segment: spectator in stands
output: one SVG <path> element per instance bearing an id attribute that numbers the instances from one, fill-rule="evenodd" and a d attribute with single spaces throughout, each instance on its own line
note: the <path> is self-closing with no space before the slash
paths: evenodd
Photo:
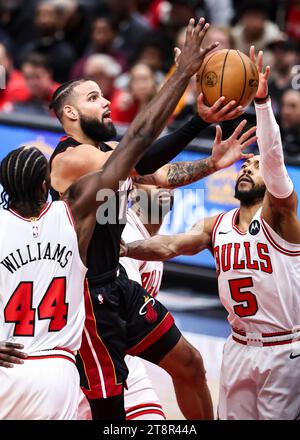
<path id="1" fill-rule="evenodd" d="M 87 8 L 86 1 L 70 0 L 56 0 L 60 3 L 64 5 L 64 21 L 62 27 L 64 34 L 65 39 L 73 48 L 76 54 L 76 57 L 81 57 L 84 53 L 89 41 L 91 24 L 92 20 L 91 8 Z"/>
<path id="2" fill-rule="evenodd" d="M 288 3 L 287 8 L 288 8 L 287 12 L 286 21 L 286 31 L 290 37 L 296 39 L 299 43 L 300 39 L 300 24 L 299 26 L 300 20 L 300 0 L 288 0 L 287 3 Z"/>
<path id="3" fill-rule="evenodd" d="M 282 138 L 283 142 L 284 151 L 287 156 L 293 156 L 298 158 L 296 159 L 300 159 L 300 90 L 290 89 L 284 92 L 282 97 L 281 104 L 280 121 Z"/>
<path id="4" fill-rule="evenodd" d="M 64 22 L 61 15 L 62 14 L 62 10 L 57 0 L 42 0 L 37 6 L 35 18 L 35 23 L 38 34 L 34 41 L 27 46 L 23 52 L 23 56 L 27 56 L 30 52 L 38 52 L 43 54 L 50 59 L 53 67 L 53 74 L 55 81 L 62 82 L 69 80 L 69 72 L 74 61 L 75 63 L 76 55 L 71 45 L 66 41 L 65 41 L 63 32 L 61 28 Z"/>
<path id="5" fill-rule="evenodd" d="M 149 66 L 155 75 L 156 83 L 159 84 L 164 80 L 165 74 L 167 70 L 166 55 L 166 49 L 164 45 L 163 40 L 159 34 L 155 35 L 151 35 L 147 38 L 141 41 L 138 47 L 137 52 L 132 63 L 130 62 L 131 65 L 140 64 L 145 64 Z M 116 87 L 122 89 L 127 89 L 129 84 L 130 74 L 129 72 L 125 72 L 116 79 Z"/>
<path id="6" fill-rule="evenodd" d="M 278 115 L 280 110 L 280 103 L 283 92 L 291 87 L 291 83 L 293 75 L 293 66 L 300 64 L 299 55 L 300 49 L 295 41 L 291 40 L 287 40 L 285 41 L 280 41 L 273 43 L 270 47 L 273 54 L 273 61 L 271 77 L 269 81 L 269 89 L 272 100 L 272 105 L 275 115 Z"/>
<path id="7" fill-rule="evenodd" d="M 261 0 L 244 0 L 241 3 L 240 21 L 232 28 L 232 34 L 234 41 L 234 47 L 239 50 L 247 54 L 249 53 L 249 47 L 253 44 L 260 50 L 264 50 L 264 58 L 265 64 L 272 64 L 272 59 L 270 51 L 268 49 L 269 44 L 283 37 L 277 25 L 269 20 L 268 19 L 268 6 Z"/>
<path id="8" fill-rule="evenodd" d="M 116 60 L 121 66 L 123 71 L 126 68 L 127 64 L 126 58 L 120 50 L 116 49 L 114 43 L 117 36 L 116 31 L 113 25 L 111 20 L 107 17 L 97 17 L 94 21 L 92 25 L 90 37 L 90 43 L 87 47 L 84 56 L 77 61 L 74 66 L 71 73 L 71 79 L 78 79 L 83 77 L 84 65 L 86 61 L 88 56 L 94 54 L 104 54 L 108 55 Z"/>
<path id="9" fill-rule="evenodd" d="M 208 30 L 202 43 L 203 47 L 207 47 L 205 46 L 210 45 L 217 40 L 219 43 L 218 47 L 214 50 L 218 50 L 234 48 L 234 43 L 230 30 L 231 29 L 226 27 L 214 26 L 212 24 Z"/>
<path id="10" fill-rule="evenodd" d="M 24 61 L 22 65 L 22 71 L 26 81 L 30 94 L 29 98 L 24 102 L 16 102 L 10 110 L 17 113 L 30 113 L 38 115 L 43 115 L 50 116 L 49 105 L 54 92 L 60 84 L 53 80 L 52 70 L 49 64 L 49 60 L 44 55 L 36 53 L 31 53 Z"/>
<path id="11" fill-rule="evenodd" d="M 138 112 L 153 98 L 157 91 L 157 86 L 154 74 L 150 67 L 144 64 L 136 64 L 131 70 L 128 90 L 120 90 L 116 93 L 111 105 L 111 118 L 118 123 L 130 123 Z"/>
<path id="12" fill-rule="evenodd" d="M 143 40 L 149 35 L 153 33 L 146 19 L 141 14 L 137 12 L 135 0 L 106 0 L 107 8 L 105 8 L 101 3 L 98 10 L 98 15 L 104 15 L 105 13 L 111 17 L 114 28 L 118 36 L 115 47 L 124 52 L 127 60 L 133 58 L 138 46 L 139 41 Z"/>
<path id="13" fill-rule="evenodd" d="M 83 77 L 91 80 L 96 82 L 99 86 L 102 92 L 103 96 L 110 101 L 113 101 L 115 92 L 114 82 L 116 78 L 121 72 L 121 67 L 113 58 L 108 55 L 100 54 L 95 54 L 88 57 L 84 66 Z"/>
<path id="14" fill-rule="evenodd" d="M 5 44 L 11 43 L 11 47 L 10 50 L 17 67 L 19 67 L 19 55 L 25 46 L 35 38 L 34 18 L 34 13 L 36 2 L 36 0 L 0 0 L 0 24 L 1 42 Z M 7 40 L 7 36 L 9 37 L 9 41 Z"/>
<path id="15" fill-rule="evenodd" d="M 3 79 L 6 84 L 1 84 L 1 88 L 0 93 L 0 112 L 9 103 L 13 103 L 17 101 L 23 102 L 29 98 L 30 93 L 27 87 L 25 79 L 22 73 L 18 70 L 14 68 L 12 57 L 8 50 L 4 45 L 0 43 L 0 64 L 5 72 L 0 71 L 1 77 L 1 83 Z M 2 88 L 3 85 L 6 88 Z"/>
<path id="16" fill-rule="evenodd" d="M 207 21 L 213 25 L 219 27 L 225 27 L 229 26 L 234 15 L 234 11 L 232 3 L 232 0 L 201 0 L 197 2 L 199 5 L 197 8 L 197 15 L 206 17 Z"/>

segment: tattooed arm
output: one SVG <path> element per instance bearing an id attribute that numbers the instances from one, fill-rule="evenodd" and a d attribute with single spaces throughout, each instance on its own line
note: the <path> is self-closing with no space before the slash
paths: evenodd
<path id="1" fill-rule="evenodd" d="M 230 137 L 222 142 L 222 132 L 219 125 L 216 129 L 216 135 L 212 150 L 212 155 L 205 159 L 189 162 L 176 162 L 165 165 L 153 174 L 144 176 L 136 176 L 134 179 L 136 183 L 150 184 L 162 187 L 171 188 L 175 188 L 189 184 L 199 180 L 221 169 L 228 167 L 238 160 L 252 157 L 252 154 L 244 154 L 243 150 L 256 141 L 256 136 L 252 136 L 256 128 L 254 127 L 244 133 L 238 138 L 246 124 L 247 120 L 243 120 L 238 126 Z"/>

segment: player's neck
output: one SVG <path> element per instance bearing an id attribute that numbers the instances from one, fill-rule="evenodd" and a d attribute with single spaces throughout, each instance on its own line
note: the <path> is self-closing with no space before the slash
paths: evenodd
<path id="1" fill-rule="evenodd" d="M 33 205 L 32 205 L 28 203 L 18 203 L 10 204 L 9 208 L 10 208 L 15 211 L 20 215 L 25 218 L 35 217 L 39 217 L 40 213 L 45 206 L 47 202 L 45 201 L 40 201 Z"/>
<path id="2" fill-rule="evenodd" d="M 96 147 L 98 147 L 99 141 L 96 141 L 91 138 L 84 133 L 82 131 L 79 127 L 72 127 L 71 129 L 69 128 L 65 130 L 67 134 L 81 144 L 85 144 L 92 145 Z"/>
<path id="3" fill-rule="evenodd" d="M 241 205 L 240 208 L 238 222 L 237 226 L 238 226 L 241 231 L 247 231 L 250 224 L 254 216 L 258 210 L 262 205 L 262 201 L 250 206 Z"/>

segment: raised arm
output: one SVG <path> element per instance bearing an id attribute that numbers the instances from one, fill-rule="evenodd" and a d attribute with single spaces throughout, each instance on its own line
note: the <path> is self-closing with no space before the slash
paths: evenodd
<path id="1" fill-rule="evenodd" d="M 170 163 L 162 167 L 155 173 L 151 175 L 141 176 L 137 176 L 133 179 L 138 183 L 152 184 L 157 186 L 169 188 L 175 188 L 189 184 L 199 180 L 221 169 L 228 167 L 238 160 L 252 157 L 252 154 L 246 154 L 242 152 L 257 139 L 253 135 L 257 127 L 254 127 L 241 135 L 247 121 L 243 120 L 238 126 L 230 137 L 222 142 L 222 134 L 221 127 L 217 125 L 215 140 L 212 149 L 212 154 L 209 158 L 194 161 Z"/>
<path id="2" fill-rule="evenodd" d="M 260 169 L 267 191 L 264 200 L 262 213 L 263 217 L 272 228 L 283 238 L 287 241 L 293 243 L 300 243 L 300 224 L 297 215 L 297 209 L 298 201 L 296 192 L 294 191 L 293 184 L 289 176 L 285 165 L 280 130 L 274 116 L 268 91 L 268 79 L 270 72 L 269 65 L 263 72 L 263 52 L 259 51 L 257 60 L 255 56 L 254 45 L 250 50 L 250 57 L 257 65 L 259 73 L 259 85 L 255 100 L 255 106 L 257 121 L 257 127 L 258 143 L 260 155 Z"/>
<path id="3" fill-rule="evenodd" d="M 221 97 L 216 101 L 214 105 L 210 107 L 206 106 L 203 100 L 203 94 L 201 93 L 198 98 L 197 103 L 197 108 L 198 114 L 194 115 L 190 120 L 181 127 L 174 131 L 156 140 L 143 156 L 136 166 L 137 173 L 141 175 L 152 174 L 176 157 L 194 138 L 200 134 L 203 129 L 207 128 L 210 124 L 237 118 L 244 112 L 242 106 L 236 106 L 236 102 L 232 101 L 223 107 L 222 105 L 224 101 L 225 97 Z"/>
<path id="4" fill-rule="evenodd" d="M 183 233 L 170 236 L 157 235 L 147 240 L 141 240 L 126 244 L 122 244 L 120 255 L 140 260 L 157 261 L 165 261 L 180 255 L 193 255 L 211 246 L 211 239 L 213 226 L 218 216 L 213 216 L 200 221 L 192 227 L 190 231 Z"/>
<path id="5" fill-rule="evenodd" d="M 209 25 L 205 24 L 205 20 L 201 18 L 196 26 L 193 18 L 189 23 L 186 34 L 186 40 L 183 48 L 178 67 L 175 72 L 169 79 L 155 97 L 142 112 L 137 115 L 119 144 L 103 167 L 102 172 L 98 172 L 84 176 L 70 188 L 68 197 L 71 200 L 73 212 L 80 217 L 87 215 L 98 207 L 99 203 L 96 199 L 97 192 L 102 188 L 109 188 L 116 192 L 119 188 L 119 182 L 125 180 L 142 155 L 146 148 L 150 146 L 153 141 L 160 133 L 185 89 L 192 75 L 199 69 L 206 54 L 214 48 L 218 44 L 213 44 L 209 48 L 201 49 L 201 44 Z"/>

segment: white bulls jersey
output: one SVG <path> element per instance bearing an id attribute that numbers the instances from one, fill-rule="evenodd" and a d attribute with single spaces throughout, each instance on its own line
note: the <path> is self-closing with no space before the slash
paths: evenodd
<path id="1" fill-rule="evenodd" d="M 127 380 L 127 388 L 124 393 L 124 398 L 126 417 L 127 420 L 162 420 L 165 418 L 161 403 L 152 385 L 142 360 L 137 357 L 126 355 L 125 359 L 129 372 Z M 142 261 L 121 257 L 120 262 L 127 272 L 128 278 L 137 282 L 152 295 L 156 296 L 160 288 L 163 270 L 163 262 L 158 262 Z M 150 238 L 150 235 L 141 221 L 131 208 L 127 210 L 127 222 L 122 235 L 123 240 L 127 243 L 138 240 L 144 240 Z"/>
<path id="2" fill-rule="evenodd" d="M 127 272 L 128 278 L 137 282 L 151 295 L 156 296 L 159 290 L 161 283 L 163 271 L 163 263 L 155 261 L 141 261 L 132 259 L 125 257 L 120 258 L 120 262 Z M 126 244 L 137 240 L 143 240 L 151 238 L 147 230 L 139 218 L 132 209 L 128 209 L 127 214 L 127 223 L 122 234 L 122 238 Z"/>
<path id="3" fill-rule="evenodd" d="M 9 340 L 24 344 L 24 351 L 29 353 L 61 347 L 74 351 L 79 350 L 85 316 L 83 291 L 86 269 L 82 262 L 79 254 L 77 237 L 69 209 L 65 203 L 59 201 L 46 205 L 39 217 L 35 222 L 22 217 L 12 210 L 0 210 L 0 301 L 1 313 L 0 340 Z"/>
<path id="4" fill-rule="evenodd" d="M 299 328 L 300 324 L 300 245 L 292 244 L 285 241 L 261 218 L 261 207 L 253 218 L 246 233 L 241 232 L 236 225 L 239 212 L 239 208 L 219 216 L 213 229 L 212 240 L 218 275 L 218 281 L 220 298 L 229 315 L 228 320 L 232 327 L 249 332 L 267 333 Z"/>

